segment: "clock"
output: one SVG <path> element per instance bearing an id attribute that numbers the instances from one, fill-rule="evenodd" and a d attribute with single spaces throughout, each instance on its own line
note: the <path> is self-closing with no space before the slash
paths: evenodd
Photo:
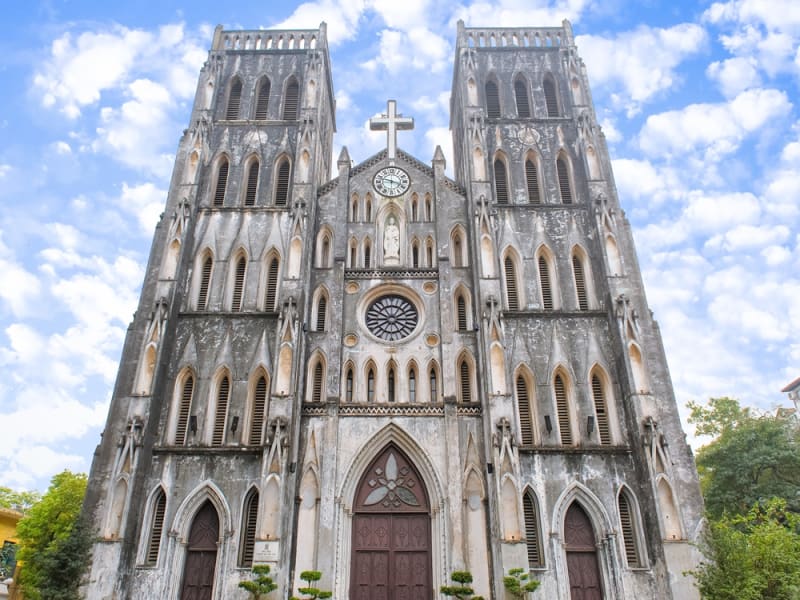
<path id="1" fill-rule="evenodd" d="M 401 195 L 409 188 L 410 182 L 409 176 L 404 170 L 397 167 L 386 167 L 377 172 L 374 177 L 373 182 L 375 190 L 383 196 L 394 197 Z"/>

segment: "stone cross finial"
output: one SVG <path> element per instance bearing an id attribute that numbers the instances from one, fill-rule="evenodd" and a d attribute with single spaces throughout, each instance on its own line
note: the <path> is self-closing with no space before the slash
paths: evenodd
<path id="1" fill-rule="evenodd" d="M 388 100 L 387 105 L 387 113 L 379 117 L 370 119 L 370 129 L 373 130 L 387 131 L 387 157 L 392 160 L 396 157 L 397 140 L 396 139 L 398 130 L 411 130 L 414 126 L 413 118 L 405 117 L 396 113 L 396 100 Z"/>

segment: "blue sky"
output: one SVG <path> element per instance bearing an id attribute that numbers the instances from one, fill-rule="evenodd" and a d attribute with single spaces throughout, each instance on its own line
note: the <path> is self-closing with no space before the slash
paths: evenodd
<path id="1" fill-rule="evenodd" d="M 334 156 L 344 144 L 357 162 L 384 146 L 385 134 L 368 132 L 367 119 L 384 110 L 387 98 L 397 98 L 399 111 L 416 119 L 416 131 L 401 133 L 398 145 L 427 163 L 439 143 L 451 158 L 448 111 L 456 20 L 462 17 L 468 26 L 554 26 L 569 17 L 588 72 L 598 116 L 610 146 L 621 204 L 632 224 L 651 308 L 660 324 L 679 404 L 728 394 L 766 410 L 786 401 L 778 390 L 800 374 L 800 235 L 800 114 L 797 107 L 800 76 L 800 4 L 794 0 L 735 0 L 716 2 L 661 2 L 509 0 L 324 0 L 308 2 L 116 2 L 50 0 L 12 3 L 4 9 L 4 34 L 0 43 L 0 270 L 4 275 L 0 298 L 0 486 L 44 489 L 50 477 L 64 467 L 87 472 L 105 419 L 125 332 L 136 306 L 154 226 L 164 205 L 175 147 L 188 120 L 197 77 L 217 22 L 228 28 L 313 27 L 327 21 L 338 109 Z"/>

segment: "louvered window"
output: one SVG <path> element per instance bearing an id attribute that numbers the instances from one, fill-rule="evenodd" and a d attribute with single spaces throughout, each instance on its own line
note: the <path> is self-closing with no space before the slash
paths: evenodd
<path id="1" fill-rule="evenodd" d="M 354 383 L 353 376 L 353 372 L 351 368 L 348 368 L 346 378 L 346 392 L 345 399 L 347 403 L 353 403 L 353 389 Z"/>
<path id="2" fill-rule="evenodd" d="M 283 113 L 283 120 L 297 120 L 298 116 L 298 94 L 299 90 L 297 81 L 293 79 L 287 84 Z"/>
<path id="3" fill-rule="evenodd" d="M 494 170 L 495 186 L 496 202 L 499 204 L 507 204 L 509 199 L 508 194 L 508 184 L 505 163 L 500 159 L 496 159 L 494 162 Z"/>
<path id="4" fill-rule="evenodd" d="M 253 489 L 247 496 L 242 516 L 242 520 L 239 567 L 251 567 L 253 562 L 254 549 L 258 514 L 259 494 Z"/>
<path id="5" fill-rule="evenodd" d="M 369 244 L 365 244 L 364 253 L 364 268 L 367 269 L 371 268 L 371 249 Z"/>
<path id="6" fill-rule="evenodd" d="M 431 368 L 429 374 L 430 400 L 432 402 L 438 402 L 438 384 L 436 370 L 433 368 Z"/>
<path id="7" fill-rule="evenodd" d="M 242 84 L 238 77 L 231 86 L 225 118 L 228 120 L 235 120 L 239 118 L 240 104 L 241 100 Z"/>
<path id="8" fill-rule="evenodd" d="M 242 307 L 243 289 L 246 270 L 246 261 L 245 257 L 240 257 L 237 262 L 236 266 L 232 299 L 232 305 L 231 307 L 233 311 L 240 311 Z"/>
<path id="9" fill-rule="evenodd" d="M 608 412 L 603 383 L 597 374 L 592 376 L 592 391 L 596 414 L 598 431 L 600 439 L 602 445 L 611 445 L 611 439 Z"/>
<path id="10" fill-rule="evenodd" d="M 519 118 L 528 118 L 531 116 L 530 112 L 529 99 L 526 84 L 523 79 L 517 79 L 514 84 L 515 97 L 517 106 L 517 110 Z"/>
<path id="11" fill-rule="evenodd" d="M 327 307 L 327 299 L 325 295 L 321 294 L 318 301 L 317 307 L 316 322 L 316 326 L 315 330 L 319 332 L 324 331 L 325 327 Z"/>
<path id="12" fill-rule="evenodd" d="M 250 207 L 255 205 L 256 201 L 259 178 L 259 161 L 255 160 L 249 165 L 245 198 L 245 206 Z"/>
<path id="13" fill-rule="evenodd" d="M 367 401 L 371 403 L 375 401 L 375 375 L 373 369 L 370 368 L 368 371 L 367 380 Z"/>
<path id="14" fill-rule="evenodd" d="M 221 380 L 219 384 L 215 414 L 214 427 L 212 437 L 212 446 L 218 447 L 223 445 L 225 438 L 225 429 L 229 402 L 230 388 L 230 379 L 225 375 Z"/>
<path id="15" fill-rule="evenodd" d="M 538 263 L 540 284 L 542 299 L 542 305 L 544 310 L 553 310 L 553 300 L 548 261 L 543 256 L 539 256 Z"/>
<path id="16" fill-rule="evenodd" d="M 543 87 L 544 91 L 546 108 L 548 117 L 558 117 L 559 113 L 558 104 L 555 85 L 552 79 L 546 77 L 543 82 Z"/>
<path id="17" fill-rule="evenodd" d="M 559 428 L 562 445 L 571 445 L 573 444 L 569 410 L 565 384 L 561 375 L 557 374 L 554 380 L 554 387 Z"/>
<path id="18" fill-rule="evenodd" d="M 412 247 L 412 263 L 414 269 L 419 268 L 419 246 L 415 243 Z"/>
<path id="19" fill-rule="evenodd" d="M 619 496 L 618 500 L 619 504 L 619 512 L 622 535 L 624 545 L 627 564 L 631 567 L 639 567 L 640 563 L 639 559 L 631 504 L 623 491 Z"/>
<path id="20" fill-rule="evenodd" d="M 214 197 L 213 205 L 217 207 L 223 206 L 225 197 L 229 167 L 228 159 L 223 159 L 219 165 Z"/>
<path id="21" fill-rule="evenodd" d="M 529 203 L 536 204 L 540 204 L 541 200 L 539 191 L 538 172 L 536 165 L 532 160 L 528 159 L 525 163 L 525 167 L 527 190 Z"/>
<path id="22" fill-rule="evenodd" d="M 286 206 L 288 202 L 288 195 L 290 176 L 290 162 L 284 158 L 280 163 L 277 170 L 277 177 L 275 185 L 275 191 L 274 204 L 277 206 Z"/>
<path id="23" fill-rule="evenodd" d="M 153 508 L 152 521 L 145 560 L 146 566 L 153 566 L 157 565 L 160 546 L 163 530 L 165 516 L 166 500 L 166 496 L 163 489 L 159 489 L 153 503 Z"/>
<path id="24" fill-rule="evenodd" d="M 322 364 L 319 360 L 314 367 L 312 386 L 311 402 L 318 403 L 322 401 L 323 370 Z"/>
<path id="25" fill-rule="evenodd" d="M 416 371 L 412 368 L 409 372 L 409 402 L 413 403 L 416 402 Z"/>
<path id="26" fill-rule="evenodd" d="M 505 279 L 507 301 L 509 310 L 514 311 L 519 310 L 519 300 L 517 290 L 517 284 L 514 261 L 510 256 L 506 256 L 504 261 Z"/>
<path id="27" fill-rule="evenodd" d="M 472 402 L 471 385 L 471 378 L 469 365 L 466 360 L 462 360 L 459 365 L 459 369 L 461 400 L 463 402 Z"/>
<path id="28" fill-rule="evenodd" d="M 259 87 L 255 111 L 255 120 L 263 120 L 267 119 L 267 115 L 270 91 L 271 89 L 271 85 L 269 80 L 265 79 Z"/>
<path id="29" fill-rule="evenodd" d="M 193 393 L 193 377 L 189 374 L 185 379 L 182 387 L 175 434 L 175 445 L 185 445 L 188 421 L 190 412 Z"/>
<path id="30" fill-rule="evenodd" d="M 249 445 L 261 445 L 262 441 L 262 434 L 266 410 L 267 382 L 265 377 L 261 376 L 258 380 L 255 388 L 249 436 Z"/>
<path id="31" fill-rule="evenodd" d="M 531 409 L 529 392 L 527 382 L 524 377 L 520 375 L 517 379 L 516 384 L 518 407 L 520 423 L 520 430 L 522 445 L 533 445 L 534 441 L 531 414 Z"/>
<path id="32" fill-rule="evenodd" d="M 529 568 L 541 568 L 544 564 L 541 539 L 541 530 L 539 522 L 537 506 L 535 501 L 531 496 L 530 492 L 526 492 L 523 497 L 523 507 L 525 526 L 525 531 Z"/>
<path id="33" fill-rule="evenodd" d="M 395 395 L 396 391 L 395 374 L 394 369 L 389 369 L 388 376 L 388 402 L 395 402 L 396 397 Z"/>
<path id="34" fill-rule="evenodd" d="M 572 204 L 572 195 L 570 183 L 568 167 L 565 158 L 560 156 L 557 160 L 557 172 L 561 199 L 563 204 Z"/>
<path id="35" fill-rule="evenodd" d="M 274 257 L 270 260 L 267 275 L 265 298 L 265 311 L 275 311 L 279 264 L 277 257 Z"/>
<path id="36" fill-rule="evenodd" d="M 500 106 L 498 88 L 496 83 L 492 81 L 488 81 L 485 86 L 487 117 L 492 119 L 496 118 L 500 118 Z"/>
<path id="37" fill-rule="evenodd" d="M 589 308 L 584 275 L 583 264 L 578 256 L 574 255 L 573 254 L 572 261 L 574 277 L 579 309 L 582 310 L 588 310 Z"/>
<path id="38" fill-rule="evenodd" d="M 207 307 L 208 294 L 213 263 L 211 256 L 207 256 L 203 263 L 201 271 L 201 277 L 198 295 L 197 306 L 198 310 L 205 310 Z"/>
<path id="39" fill-rule="evenodd" d="M 467 318 L 466 303 L 463 295 L 459 294 L 456 299 L 457 307 L 457 327 L 458 331 L 467 331 Z"/>

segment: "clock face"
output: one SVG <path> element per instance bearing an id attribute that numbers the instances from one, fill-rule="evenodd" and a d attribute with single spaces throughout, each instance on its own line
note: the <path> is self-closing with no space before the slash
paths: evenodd
<path id="1" fill-rule="evenodd" d="M 397 167 L 386 167 L 377 172 L 373 180 L 373 185 L 377 192 L 384 196 L 395 197 L 404 193 L 409 187 L 410 183 L 410 179 L 408 175 L 404 170 Z"/>

